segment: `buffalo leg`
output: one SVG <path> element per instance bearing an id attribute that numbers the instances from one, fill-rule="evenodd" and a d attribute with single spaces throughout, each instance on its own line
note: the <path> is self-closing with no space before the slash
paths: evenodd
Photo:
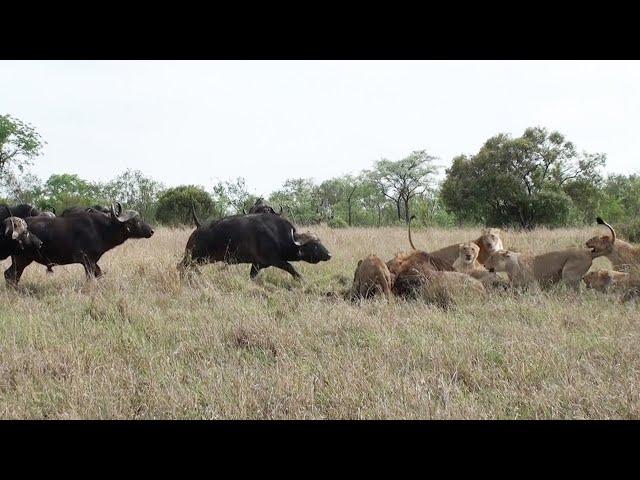
<path id="1" fill-rule="evenodd" d="M 101 269 L 97 263 L 95 263 L 94 266 L 94 274 L 96 278 L 98 278 L 102 277 L 103 273 Z"/>
<path id="2" fill-rule="evenodd" d="M 284 261 L 273 265 L 275 267 L 284 270 L 292 275 L 295 278 L 300 280 L 301 276 L 289 262 Z"/>
<path id="3" fill-rule="evenodd" d="M 256 263 L 252 264 L 250 271 L 250 278 L 253 279 L 254 279 L 262 268 L 264 268 L 264 266 L 260 264 L 254 264 Z"/>
<path id="4" fill-rule="evenodd" d="M 25 259 L 18 257 L 12 257 L 12 262 L 8 269 L 4 273 L 5 279 L 8 285 L 13 287 L 17 286 L 23 272 L 26 267 L 31 264 L 33 260 Z"/>
<path id="5" fill-rule="evenodd" d="M 99 276 L 102 274 L 100 267 L 99 268 L 96 262 L 89 258 L 86 254 L 82 254 L 80 258 L 80 262 L 84 267 L 87 280 L 90 280 Z"/>

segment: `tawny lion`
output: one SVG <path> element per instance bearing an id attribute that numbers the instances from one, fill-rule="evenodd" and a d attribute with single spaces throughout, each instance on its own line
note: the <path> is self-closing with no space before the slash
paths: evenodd
<path id="1" fill-rule="evenodd" d="M 507 281 L 499 276 L 494 272 L 490 272 L 481 264 L 477 260 L 480 249 L 476 243 L 472 242 L 459 244 L 459 255 L 453 265 L 455 272 L 464 273 L 481 282 L 485 288 L 498 289 L 506 290 L 509 285 Z"/>
<path id="2" fill-rule="evenodd" d="M 586 242 L 586 246 L 594 252 L 600 252 L 609 259 L 612 264 L 614 270 L 621 271 L 633 267 L 637 268 L 640 267 L 640 247 L 635 246 L 623 240 L 617 238 L 616 233 L 612 226 L 605 222 L 602 218 L 598 217 L 596 223 L 607 226 L 611 233 L 611 237 L 607 236 L 596 236 L 590 239 Z"/>
<path id="3" fill-rule="evenodd" d="M 500 229 L 492 228 L 488 228 L 481 231 L 481 236 L 471 242 L 479 247 L 479 251 L 476 259 L 479 264 L 484 264 L 487 258 L 494 252 L 504 249 L 502 241 L 500 237 Z M 453 264 L 459 256 L 459 244 L 454 244 L 429 253 L 431 255 L 442 260 L 448 264 Z M 412 241 L 411 234 L 411 222 L 416 216 L 411 216 L 408 226 L 409 242 L 413 250 L 417 250 Z"/>
<path id="4" fill-rule="evenodd" d="M 350 293 L 350 299 L 354 301 L 359 298 L 370 298 L 378 293 L 382 293 L 386 296 L 388 301 L 392 301 L 391 287 L 392 289 L 392 278 L 387 266 L 380 258 L 372 254 L 363 259 L 358 262 L 354 277 L 353 284 Z"/>
<path id="5" fill-rule="evenodd" d="M 540 286 L 546 287 L 562 280 L 579 292 L 581 280 L 591 267 L 594 258 L 604 255 L 604 252 L 595 252 L 591 250 L 571 248 L 563 250 L 537 255 L 530 255 L 504 250 L 492 254 L 485 263 L 485 267 L 491 271 L 499 272 L 503 271 L 507 273 L 513 286 L 520 287 L 536 288 Z"/>
<path id="6" fill-rule="evenodd" d="M 639 280 L 635 276 L 628 273 L 604 269 L 600 269 L 598 270 L 590 271 L 582 278 L 587 288 L 594 289 L 601 292 L 607 292 L 611 290 L 617 290 L 635 288 L 640 286 Z"/>

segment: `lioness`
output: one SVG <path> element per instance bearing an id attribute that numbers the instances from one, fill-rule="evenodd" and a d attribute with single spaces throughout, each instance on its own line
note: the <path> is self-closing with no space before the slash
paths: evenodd
<path id="1" fill-rule="evenodd" d="M 455 271 L 463 273 L 469 273 L 478 270 L 485 270 L 483 266 L 477 261 L 480 249 L 478 245 L 472 242 L 463 243 L 458 245 L 458 257 L 453 264 Z"/>
<path id="2" fill-rule="evenodd" d="M 500 229 L 491 228 L 481 230 L 481 236 L 472 242 L 480 248 L 476 259 L 480 264 L 484 264 L 487 258 L 494 252 L 504 249 L 502 241 L 500 238 Z M 448 246 L 430 253 L 431 255 L 444 261 L 449 264 L 453 264 L 459 256 L 459 244 Z M 416 216 L 411 216 L 408 226 L 409 241 L 412 248 L 417 250 L 412 241 L 411 234 L 411 221 Z"/>
<path id="3" fill-rule="evenodd" d="M 604 269 L 601 269 L 589 272 L 582 278 L 588 288 L 603 292 L 607 292 L 612 289 L 625 289 L 638 287 L 638 279 L 628 273 Z"/>
<path id="4" fill-rule="evenodd" d="M 607 226 L 611 233 L 611 237 L 607 236 L 596 236 L 590 239 L 586 242 L 586 246 L 594 252 L 600 252 L 610 260 L 614 270 L 619 271 L 629 267 L 636 267 L 640 266 L 640 247 L 635 246 L 623 240 L 617 238 L 616 233 L 612 226 L 605 222 L 602 218 L 598 217 L 596 223 Z"/>
<path id="5" fill-rule="evenodd" d="M 581 279 L 591 267 L 593 259 L 604 254 L 585 249 L 570 248 L 565 250 L 545 253 L 540 255 L 530 255 L 504 250 L 492 254 L 485 263 L 485 267 L 490 271 L 501 272 L 506 271 L 513 286 L 520 287 L 537 288 L 537 286 L 545 287 L 563 280 L 579 292 Z"/>
<path id="6" fill-rule="evenodd" d="M 384 293 L 388 300 L 391 301 L 391 294 L 392 280 L 391 275 L 387 266 L 380 258 L 372 254 L 363 259 L 358 262 L 354 277 L 353 284 L 350 293 L 350 298 L 353 301 L 359 298 L 368 298 L 379 293 Z"/>

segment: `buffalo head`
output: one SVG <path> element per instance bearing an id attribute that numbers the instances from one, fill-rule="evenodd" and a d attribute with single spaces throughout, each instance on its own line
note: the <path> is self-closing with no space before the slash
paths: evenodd
<path id="1" fill-rule="evenodd" d="M 122 211 L 122 208 L 118 202 L 118 212 L 116 215 L 116 208 L 112 203 L 110 211 L 110 216 L 113 222 L 120 224 L 123 228 L 127 238 L 149 238 L 153 235 L 154 231 L 151 226 L 142 220 L 138 212 L 131 210 Z"/>
<path id="2" fill-rule="evenodd" d="M 292 228 L 291 233 L 293 242 L 298 248 L 300 260 L 315 264 L 321 261 L 328 261 L 331 257 L 331 255 L 324 245 L 322 244 L 317 236 L 311 233 L 296 233 Z"/>

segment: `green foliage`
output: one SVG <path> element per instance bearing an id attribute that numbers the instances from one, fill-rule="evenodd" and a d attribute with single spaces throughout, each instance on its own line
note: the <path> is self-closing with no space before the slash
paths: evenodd
<path id="1" fill-rule="evenodd" d="M 135 210 L 139 212 L 143 219 L 151 220 L 155 218 L 157 202 L 159 193 L 163 190 L 162 184 L 150 178 L 144 176 L 141 171 L 129 169 L 106 184 L 102 189 L 102 196 L 108 199 L 113 199 L 121 202 L 125 208 Z"/>
<path id="2" fill-rule="evenodd" d="M 109 205 L 116 200 L 105 198 L 102 191 L 101 185 L 83 180 L 78 175 L 72 174 L 55 174 L 50 176 L 43 186 L 42 195 L 37 203 L 42 206 L 54 207 L 59 214 L 67 208 L 75 206 L 91 206 L 97 204 L 102 204 Z"/>
<path id="3" fill-rule="evenodd" d="M 621 236 L 631 242 L 640 243 L 640 219 L 637 218 L 619 226 L 618 230 Z"/>
<path id="4" fill-rule="evenodd" d="M 195 210 L 200 220 L 203 224 L 208 212 L 213 212 L 214 205 L 210 195 L 201 187 L 191 185 L 186 186 L 181 186 L 165 190 L 158 198 L 156 210 L 156 220 L 162 224 L 175 226 L 178 225 L 193 225 L 191 210 L 192 202 L 195 206 Z"/>
<path id="5" fill-rule="evenodd" d="M 34 158 L 41 154 L 42 149 L 45 144 L 38 133 L 32 126 L 21 121 L 8 115 L 0 115 L 0 173 L 4 173 L 9 168 L 15 166 L 21 173 L 25 166 L 30 164 Z"/>
<path id="6" fill-rule="evenodd" d="M 527 128 L 521 137 L 513 138 L 505 134 L 500 134 L 488 139 L 478 153 L 471 157 L 460 156 L 455 158 L 451 166 L 446 172 L 446 178 L 442 186 L 441 197 L 448 209 L 460 219 L 495 225 L 517 225 L 523 228 L 532 228 L 538 225 L 561 225 L 569 219 L 572 207 L 576 208 L 584 218 L 591 216 L 598 206 L 598 200 L 590 197 L 597 188 L 601 178 L 597 170 L 606 163 L 604 154 L 578 154 L 573 144 L 557 132 L 549 133 L 545 128 Z"/>

